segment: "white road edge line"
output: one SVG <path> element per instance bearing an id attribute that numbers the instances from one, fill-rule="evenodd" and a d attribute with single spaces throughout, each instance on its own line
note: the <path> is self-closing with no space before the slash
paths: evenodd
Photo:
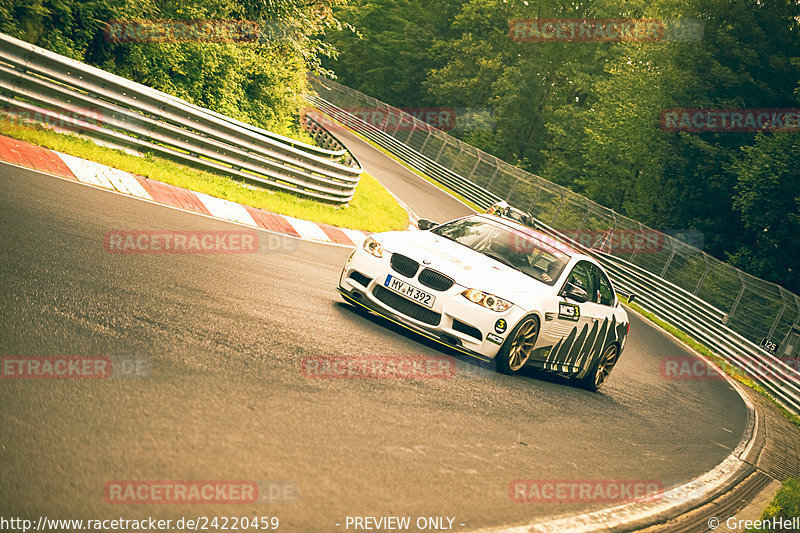
<path id="1" fill-rule="evenodd" d="M 359 140 L 386 157 L 391 161 L 400 166 L 414 175 L 419 179 L 440 192 L 449 196 L 474 212 L 474 208 L 465 203 L 465 202 L 446 190 L 440 187 L 421 176 L 420 171 L 415 170 L 406 163 L 398 159 L 379 150 L 372 146 L 371 142 L 359 133 L 340 122 L 331 116 L 312 105 L 317 111 L 339 124 L 348 131 L 355 135 Z M 417 220 L 416 214 L 412 216 Z M 406 210 L 414 214 L 410 209 Z M 395 195 L 389 191 L 393 195 L 397 199 Z"/>
<path id="2" fill-rule="evenodd" d="M 704 361 L 729 383 L 742 399 L 748 411 L 748 421 L 741 440 L 735 449 L 716 467 L 684 484 L 665 491 L 655 496 L 649 501 L 627 503 L 578 515 L 564 515 L 543 518 L 522 526 L 505 526 L 485 528 L 473 531 L 477 533 L 557 533 L 562 532 L 581 533 L 595 531 L 599 529 L 611 529 L 643 521 L 650 517 L 654 517 L 665 514 L 680 507 L 687 507 L 687 512 L 706 503 L 706 495 L 715 493 L 737 474 L 742 467 L 748 464 L 745 460 L 757 440 L 758 422 L 758 414 L 753 403 L 744 391 L 741 385 L 721 370 L 709 359 L 634 310 L 626 307 L 628 311 L 634 313 L 647 323 L 665 334 Z"/>

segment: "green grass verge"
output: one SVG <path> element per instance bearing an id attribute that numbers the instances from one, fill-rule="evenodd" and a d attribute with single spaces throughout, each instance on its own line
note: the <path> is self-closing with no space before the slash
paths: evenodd
<path id="1" fill-rule="evenodd" d="M 483 212 L 486 211 L 457 192 L 447 187 L 428 175 L 418 170 L 413 168 L 390 152 L 354 130 L 348 128 L 349 131 L 360 139 L 410 171 L 418 175 L 438 188 L 453 196 L 463 203 L 477 212 Z"/>
<path id="2" fill-rule="evenodd" d="M 407 229 L 409 215 L 374 177 L 363 173 L 355 194 L 349 205 L 340 207 L 297 196 L 288 192 L 264 189 L 254 190 L 231 178 L 196 169 L 150 154 L 141 157 L 116 149 L 100 146 L 81 136 L 56 132 L 45 128 L 33 125 L 22 125 L 0 119 L 0 134 L 33 144 L 86 159 L 183 188 L 293 217 L 342 227 L 376 232 Z"/>
<path id="3" fill-rule="evenodd" d="M 761 521 L 770 520 L 777 517 L 785 519 L 789 519 L 800 516 L 800 481 L 791 478 L 784 482 L 782 486 L 760 517 Z M 785 529 L 780 530 L 769 527 L 763 528 L 747 528 L 747 533 L 771 533 L 777 531 L 789 531 Z"/>
<path id="4" fill-rule="evenodd" d="M 734 379 L 759 393 L 771 401 L 776 408 L 793 424 L 800 428 L 800 417 L 791 413 L 773 399 L 765 389 L 748 377 L 745 370 L 729 363 L 716 355 L 708 348 L 694 339 L 686 333 L 656 316 L 635 303 L 629 302 L 625 296 L 618 295 L 621 303 L 642 315 L 699 353 L 707 357 L 717 366 Z"/>

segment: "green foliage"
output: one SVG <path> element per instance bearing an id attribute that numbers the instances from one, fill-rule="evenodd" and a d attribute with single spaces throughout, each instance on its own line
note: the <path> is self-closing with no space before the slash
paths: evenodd
<path id="1" fill-rule="evenodd" d="M 463 0 L 366 0 L 346 5 L 335 10 L 336 17 L 350 24 L 354 30 L 330 34 L 325 40 L 337 48 L 342 47 L 348 52 L 338 56 L 336 61 L 326 61 L 324 65 L 335 70 L 340 82 L 359 89 L 375 97 L 401 107 L 435 105 L 435 101 L 422 90 L 428 68 L 435 64 L 435 52 L 432 48 L 436 39 L 450 33 L 450 20 L 457 11 Z"/>
<path id="2" fill-rule="evenodd" d="M 249 0 L 245 2 L 218 0 L 175 2 L 160 0 L 0 0 L 0 31 L 43 47 L 231 116 L 288 135 L 299 133 L 298 114 L 304 104 L 302 95 L 306 88 L 306 71 L 310 69 L 321 72 L 320 57 L 334 53 L 332 47 L 318 38 L 326 32 L 341 27 L 331 9 L 344 0 Z M 225 42 L 162 40 L 158 42 L 113 42 L 105 33 L 113 21 L 252 21 L 261 27 L 260 37 L 252 42 Z"/>
<path id="3" fill-rule="evenodd" d="M 763 521 L 772 519 L 778 517 L 785 519 L 789 519 L 800 516 L 800 481 L 794 478 L 790 478 L 784 482 L 781 488 L 775 496 L 772 501 L 764 511 L 760 518 Z M 746 531 L 749 533 L 758 533 L 776 531 L 771 527 L 765 527 L 763 528 L 751 528 Z"/>
<path id="4" fill-rule="evenodd" d="M 472 107 L 491 111 L 493 128 L 454 133 L 485 151 L 570 188 L 647 225 L 665 230 L 694 228 L 704 235 L 706 251 L 799 293 L 798 263 L 798 133 L 667 132 L 660 126 L 660 111 L 671 108 L 800 108 L 800 3 L 792 1 L 718 0 L 584 0 L 579 2 L 506 0 L 463 0 L 444 7 L 438 2 L 425 3 L 411 0 L 355 0 L 337 14 L 361 33 L 344 32 L 331 40 L 340 52 L 338 60 L 325 62 L 343 82 L 396 106 Z M 521 42 L 510 37 L 509 25 L 514 19 L 643 18 L 663 19 L 692 18 L 704 23 L 702 39 L 692 42 Z"/>
<path id="5" fill-rule="evenodd" d="M 740 246 L 731 256 L 732 261 L 747 270 L 760 273 L 773 279 L 785 280 L 788 286 L 800 287 L 800 136 L 796 133 L 779 132 L 772 135 L 758 135 L 755 144 L 743 148 L 744 156 L 736 165 L 737 182 L 735 187 L 734 208 L 740 214 L 744 224 L 745 238 Z"/>

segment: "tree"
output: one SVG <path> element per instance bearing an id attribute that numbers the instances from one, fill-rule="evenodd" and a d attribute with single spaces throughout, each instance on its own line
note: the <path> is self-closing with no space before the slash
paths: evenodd
<path id="1" fill-rule="evenodd" d="M 800 132 L 777 132 L 773 134 L 759 134 L 754 145 L 743 148 L 744 158 L 736 164 L 737 178 L 735 189 L 734 208 L 741 218 L 745 231 L 738 248 L 728 256 L 732 263 L 755 275 L 780 284 L 796 293 L 800 293 L 800 156 Z"/>
<path id="2" fill-rule="evenodd" d="M 326 40 L 339 50 L 336 58 L 324 62 L 325 66 L 335 72 L 340 82 L 398 107 L 415 107 L 436 105 L 435 99 L 422 88 L 428 72 L 436 63 L 436 56 L 432 48 L 436 39 L 445 38 L 450 32 L 452 18 L 459 8 L 461 1 L 440 0 L 357 0 L 336 10 L 336 17 L 353 27 L 355 31 L 344 31 L 328 36 Z"/>
<path id="3" fill-rule="evenodd" d="M 161 0 L 32 0 L 0 0 L 0 30 L 11 35 L 228 115 L 282 133 L 289 133 L 299 128 L 298 116 L 302 107 L 308 69 L 321 70 L 320 57 L 332 53 L 332 47 L 317 37 L 341 26 L 331 10 L 344 0 L 251 0 L 243 3 L 232 0 L 189 1 L 177 3 Z M 159 38 L 152 42 L 116 42 L 109 38 L 108 30 L 115 21 L 186 21 L 234 21 L 242 24 L 255 23 L 260 30 L 253 42 L 215 42 L 192 39 Z"/>

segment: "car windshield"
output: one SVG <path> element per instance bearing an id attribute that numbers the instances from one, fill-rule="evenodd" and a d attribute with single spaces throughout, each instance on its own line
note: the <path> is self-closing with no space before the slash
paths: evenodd
<path id="1" fill-rule="evenodd" d="M 501 224 L 492 223 L 480 217 L 469 217 L 440 225 L 430 231 L 461 244 L 511 267 L 537 280 L 549 285 L 553 285 L 570 259 L 568 255 L 539 240 L 532 236 Z"/>

